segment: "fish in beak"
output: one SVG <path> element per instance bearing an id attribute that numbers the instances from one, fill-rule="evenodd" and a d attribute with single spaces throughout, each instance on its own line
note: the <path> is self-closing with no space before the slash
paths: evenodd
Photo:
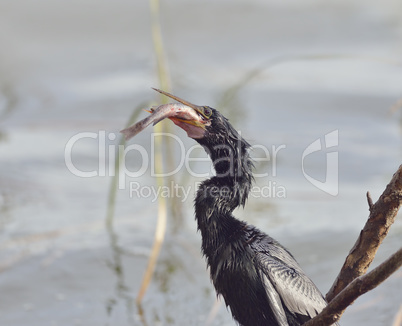
<path id="1" fill-rule="evenodd" d="M 123 130 L 120 131 L 125 137 L 126 140 L 128 140 L 136 135 L 151 124 L 155 125 L 159 122 L 167 118 L 173 121 L 177 125 L 187 132 L 187 133 L 190 138 L 197 139 L 203 138 L 205 134 L 206 128 L 210 123 L 211 110 L 207 107 L 197 106 L 178 97 L 158 89 L 153 89 L 181 103 L 174 103 L 166 104 L 151 108 L 149 111 L 152 114 L 146 118 Z"/>

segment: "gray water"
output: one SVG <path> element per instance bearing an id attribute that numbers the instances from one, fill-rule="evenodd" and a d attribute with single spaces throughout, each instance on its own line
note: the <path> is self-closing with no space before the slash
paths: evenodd
<path id="1" fill-rule="evenodd" d="M 141 307 L 134 304 L 152 245 L 158 205 L 149 191 L 157 188 L 149 163 L 140 178 L 127 176 L 118 191 L 114 222 L 111 228 L 105 223 L 110 185 L 109 160 L 119 141 L 118 131 L 125 125 L 134 107 L 158 98 L 150 88 L 159 86 L 151 34 L 149 4 L 145 1 L 51 1 L 19 2 L 2 0 L 0 7 L 0 325 L 196 325 L 214 325 L 235 325 L 223 303 L 216 304 L 214 291 L 200 251 L 200 237 L 193 218 L 192 200 L 197 183 L 206 177 L 191 176 L 183 165 L 171 188 L 182 186 L 189 191 L 186 197 L 180 192 L 177 199 L 183 202 L 183 212 L 169 217 L 167 234 L 155 275 Z M 278 1 L 176 1 L 162 2 L 160 11 L 163 37 L 174 93 L 193 102 L 219 108 L 250 143 L 254 145 L 253 157 L 267 159 L 256 163 L 256 173 L 268 175 L 256 178 L 256 187 L 245 208 L 236 211 L 236 216 L 257 226 L 277 239 L 289 249 L 323 293 L 327 292 L 368 216 L 365 194 L 368 189 L 376 201 L 402 161 L 402 113 L 397 104 L 402 95 L 402 4 L 397 1 L 282 2 Z M 342 325 L 391 325 L 402 304 L 401 275 L 399 270 L 378 288 L 358 299 L 342 316 Z M 402 223 L 399 215 L 377 255 L 372 267 L 378 265 L 401 246 Z M 328 177 L 338 174 L 328 193 L 313 185 L 306 176 L 324 183 L 331 152 L 337 154 L 336 165 Z M 71 158 L 78 171 L 98 173 L 93 177 L 79 177 L 66 165 L 65 150 L 72 138 L 82 134 L 97 138 L 81 138 L 72 147 Z M 152 131 L 151 126 L 129 144 L 142 146 L 151 159 Z M 129 171 L 137 171 L 145 159 L 134 151 L 126 159 Z M 210 172 L 209 162 L 192 163 L 191 171 L 205 174 Z M 318 139 L 323 148 L 306 156 L 302 167 L 303 153 Z M 178 130 L 187 152 L 194 143 Z M 336 146 L 325 149 L 325 137 L 328 133 Z M 206 158 L 198 148 L 190 156 Z M 175 154 L 182 154 L 180 144 L 174 143 Z M 141 193 L 130 191 L 130 186 L 139 185 Z M 230 99 L 223 95 L 238 86 Z"/>

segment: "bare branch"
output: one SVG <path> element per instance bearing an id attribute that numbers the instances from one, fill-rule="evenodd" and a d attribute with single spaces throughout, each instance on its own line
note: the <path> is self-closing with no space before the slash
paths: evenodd
<path id="1" fill-rule="evenodd" d="M 386 279 L 399 268 L 402 266 L 402 248 L 401 248 L 384 262 L 376 268 L 365 275 L 355 279 L 345 288 L 323 309 L 321 313 L 303 325 L 306 326 L 316 326 L 331 325 L 339 320 L 345 309 L 350 305 L 361 295 L 373 289 Z"/>
<path id="2" fill-rule="evenodd" d="M 351 282 L 356 278 L 364 274 L 373 260 L 378 249 L 383 240 L 386 236 L 390 227 L 393 223 L 396 217 L 398 210 L 402 203 L 402 164 L 395 174 L 383 193 L 375 204 L 372 204 L 371 196 L 367 193 L 367 197 L 370 208 L 370 214 L 368 219 L 355 244 L 348 255 L 340 272 L 330 290 L 326 296 L 328 303 Z"/>

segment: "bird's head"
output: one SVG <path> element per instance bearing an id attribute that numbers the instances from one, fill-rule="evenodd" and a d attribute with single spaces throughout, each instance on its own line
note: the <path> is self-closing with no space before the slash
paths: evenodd
<path id="1" fill-rule="evenodd" d="M 166 104 L 147 110 L 151 115 L 129 127 L 121 131 L 127 140 L 134 136 L 151 124 L 155 124 L 167 118 L 171 120 L 178 126 L 187 132 L 188 137 L 195 139 L 204 148 L 211 159 L 216 173 L 215 177 L 205 182 L 202 189 L 208 189 L 209 183 L 218 182 L 220 186 L 225 183 L 230 193 L 230 200 L 223 206 L 232 210 L 240 204 L 244 205 L 246 199 L 251 185 L 252 177 L 252 163 L 248 151 L 250 146 L 232 126 L 229 122 L 219 111 L 207 106 L 201 106 L 195 105 L 174 95 L 158 89 L 154 89 L 158 92 L 175 100 L 180 103 L 174 103 Z"/>
<path id="2" fill-rule="evenodd" d="M 230 176 L 238 177 L 242 175 L 246 175 L 251 179 L 251 168 L 252 164 L 249 159 L 248 150 L 250 146 L 233 127 L 227 119 L 219 111 L 208 106 L 199 106 L 191 103 L 178 97 L 163 91 L 156 89 L 155 90 L 185 105 L 184 109 L 178 108 L 176 114 L 171 114 L 168 118 L 181 128 L 186 131 L 188 136 L 196 140 L 199 144 L 203 146 L 211 158 L 218 176 Z"/>
<path id="3" fill-rule="evenodd" d="M 175 124 L 187 132 L 188 136 L 196 140 L 202 145 L 211 146 L 218 145 L 229 142 L 234 143 L 241 141 L 244 141 L 230 123 L 226 117 L 225 117 L 217 110 L 208 106 L 201 106 L 193 104 L 174 95 L 158 89 L 153 89 L 179 102 L 192 109 L 194 113 L 185 117 L 181 115 L 169 117 Z"/>

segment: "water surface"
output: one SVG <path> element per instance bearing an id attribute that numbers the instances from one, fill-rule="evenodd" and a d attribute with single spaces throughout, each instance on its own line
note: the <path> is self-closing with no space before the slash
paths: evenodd
<path id="1" fill-rule="evenodd" d="M 148 2 L 71 1 L 67 3 L 40 0 L 22 5 L 9 1 L 0 2 L 0 203 L 0 322 L 4 325 L 205 325 L 215 306 L 215 295 L 200 250 L 200 239 L 193 216 L 192 199 L 197 183 L 205 177 L 184 177 L 188 171 L 182 167 L 170 188 L 181 186 L 189 191 L 183 202 L 183 212 L 169 217 L 168 232 L 154 278 L 140 310 L 134 303 L 152 245 L 158 205 L 146 190 L 158 188 L 149 165 L 142 177 L 125 179 L 125 189 L 118 190 L 114 224 L 106 228 L 107 199 L 111 180 L 108 161 L 119 142 L 118 132 L 125 124 L 135 106 L 158 99 L 149 87 L 158 87 L 154 52 L 152 46 Z M 177 1 L 161 2 L 161 24 L 174 93 L 193 102 L 219 108 L 254 146 L 253 157 L 264 158 L 262 148 L 267 149 L 271 159 L 256 163 L 258 173 L 268 175 L 256 179 L 256 189 L 245 208 L 236 211 L 236 216 L 258 226 L 289 248 L 324 294 L 329 288 L 369 214 L 365 194 L 368 189 L 376 201 L 401 162 L 401 110 L 392 108 L 401 98 L 402 73 L 401 62 L 402 39 L 401 4 L 389 0 L 377 4 L 358 1 L 319 2 L 239 1 Z M 397 272 L 380 287 L 358 299 L 343 315 L 342 325 L 390 325 L 401 306 L 401 273 Z M 304 172 L 317 180 L 325 181 L 328 153 L 338 153 L 338 195 L 333 196 L 317 188 L 308 181 L 302 169 L 302 156 L 309 145 L 320 139 L 324 149 L 325 134 L 338 131 L 336 147 L 314 152 L 305 158 Z M 378 253 L 373 265 L 378 265 L 401 246 L 402 225 L 400 215 Z M 69 170 L 65 160 L 66 144 L 81 133 L 92 136 L 75 142 L 71 154 L 76 168 L 83 172 L 95 171 L 98 175 L 90 178 L 79 177 Z M 208 325 L 234 325 L 222 302 Z M 132 142 L 143 147 L 151 158 L 152 131 L 150 127 Z M 127 158 L 127 167 L 136 172 L 144 158 L 133 152 Z M 191 163 L 192 170 L 202 174 L 210 172 L 209 162 Z M 187 151 L 195 144 L 178 131 Z M 142 187 L 140 197 L 129 188 L 137 183 Z M 175 153 L 180 155 L 181 147 L 175 143 Z M 235 93 L 227 92 L 237 86 Z"/>

